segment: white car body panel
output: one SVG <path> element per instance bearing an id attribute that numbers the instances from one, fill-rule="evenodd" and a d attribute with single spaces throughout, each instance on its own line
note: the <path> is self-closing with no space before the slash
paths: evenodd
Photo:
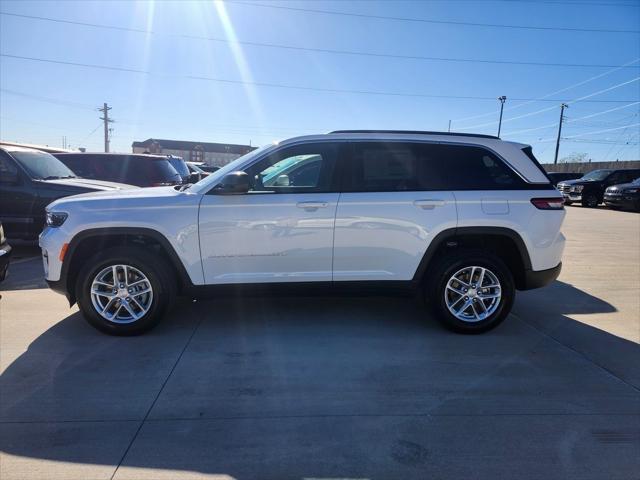
<path id="1" fill-rule="evenodd" d="M 336 207 L 339 193 L 260 194 L 241 195 L 202 195 L 199 220 L 203 267 L 206 284 L 331 281 L 333 236 Z"/>
<path id="2" fill-rule="evenodd" d="M 457 219 L 455 200 L 451 192 L 421 192 L 377 192 L 345 193 L 341 194 L 337 210 L 334 248 L 333 277 L 334 281 L 387 280 L 411 280 L 422 258 L 432 239 L 443 230 L 456 227 Z"/>
<path id="3" fill-rule="evenodd" d="M 539 210 L 530 202 L 531 198 L 538 198 L 559 197 L 558 193 L 547 190 L 510 190 L 506 191 L 454 191 L 458 213 L 458 227 L 499 227 L 511 229 L 520 235 L 529 253 L 533 271 L 551 269 L 560 263 L 565 243 L 565 239 L 560 230 L 566 212 L 562 210 L 555 211 Z"/>
<path id="4" fill-rule="evenodd" d="M 173 187 L 155 187 L 115 191 L 90 193 L 67 197 L 52 202 L 47 208 L 51 211 L 69 213 L 68 218 L 60 228 L 45 228 L 40 237 L 40 246 L 48 252 L 48 280 L 56 281 L 60 279 L 61 264 L 58 257 L 63 244 L 68 242 L 79 233 L 93 229 L 107 229 L 119 227 L 152 229 L 164 236 L 173 248 L 183 264 L 192 282 L 197 285 L 204 284 L 200 255 L 197 218 L 198 214 L 198 206 L 201 196 L 185 192 L 179 192 Z"/>

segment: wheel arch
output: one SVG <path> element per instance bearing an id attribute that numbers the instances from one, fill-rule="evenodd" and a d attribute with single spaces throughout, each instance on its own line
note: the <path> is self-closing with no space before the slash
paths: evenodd
<path id="1" fill-rule="evenodd" d="M 193 284 L 184 265 L 168 239 L 161 233 L 152 229 L 140 227 L 115 227 L 113 228 L 98 228 L 85 230 L 75 235 L 69 243 L 61 271 L 61 279 L 67 298 L 72 306 L 76 301 L 76 294 L 75 289 L 78 274 L 82 266 L 82 261 L 104 248 L 122 245 L 144 246 L 153 249 L 166 258 L 168 264 L 175 276 L 177 283 L 177 287 L 179 291 Z"/>
<path id="2" fill-rule="evenodd" d="M 472 227 L 457 227 L 444 230 L 436 235 L 427 248 L 417 268 L 412 281 L 415 284 L 422 284 L 428 276 L 430 265 L 443 255 L 453 251 L 457 248 L 471 247 L 486 249 L 501 258 L 510 270 L 513 276 L 518 289 L 524 289 L 526 284 L 526 272 L 532 269 L 531 260 L 525 243 L 519 233 L 509 228 L 498 227 L 474 226 Z"/>

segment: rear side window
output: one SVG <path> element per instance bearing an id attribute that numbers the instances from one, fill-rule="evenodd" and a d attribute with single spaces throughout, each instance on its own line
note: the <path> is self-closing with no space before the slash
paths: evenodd
<path id="1" fill-rule="evenodd" d="M 378 192 L 401 191 L 454 190 L 507 190 L 520 188 L 526 184 L 498 157 L 484 148 L 472 146 L 440 144 L 390 142 L 354 143 L 347 171 L 346 191 L 374 191 Z"/>
<path id="2" fill-rule="evenodd" d="M 412 144 L 397 142 L 364 142 L 362 143 L 353 143 L 347 169 L 347 181 L 345 186 L 347 191 L 368 192 L 414 191 L 420 190 L 418 169 L 420 168 L 415 149 Z"/>

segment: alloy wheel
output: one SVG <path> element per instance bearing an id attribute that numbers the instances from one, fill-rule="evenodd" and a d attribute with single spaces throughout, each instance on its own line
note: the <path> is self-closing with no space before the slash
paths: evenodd
<path id="1" fill-rule="evenodd" d="M 479 322 L 491 316 L 497 309 L 500 303 L 502 295 L 501 286 L 497 276 L 490 270 L 484 267 L 476 266 L 469 266 L 459 270 L 451 276 L 446 285 L 444 294 L 446 305 L 450 313 L 460 320 L 466 322 Z"/>
<path id="2" fill-rule="evenodd" d="M 153 290 L 150 282 L 146 276 L 138 269 L 129 265 L 118 264 L 105 267 L 95 276 L 91 286 L 91 301 L 96 312 L 105 319 L 111 322 L 122 324 L 135 322 L 144 316 L 149 310 L 153 302 Z"/>

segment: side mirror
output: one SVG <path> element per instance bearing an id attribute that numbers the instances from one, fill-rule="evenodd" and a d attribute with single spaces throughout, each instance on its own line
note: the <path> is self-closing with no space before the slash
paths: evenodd
<path id="1" fill-rule="evenodd" d="M 18 174 L 17 172 L 13 171 L 3 171 L 1 172 L 0 173 L 0 183 L 9 184 L 15 184 L 19 183 Z"/>
<path id="2" fill-rule="evenodd" d="M 250 188 L 249 177 L 246 172 L 240 171 L 236 171 L 227 174 L 215 188 L 212 193 L 220 195 L 231 195 L 244 194 L 248 192 Z"/>

